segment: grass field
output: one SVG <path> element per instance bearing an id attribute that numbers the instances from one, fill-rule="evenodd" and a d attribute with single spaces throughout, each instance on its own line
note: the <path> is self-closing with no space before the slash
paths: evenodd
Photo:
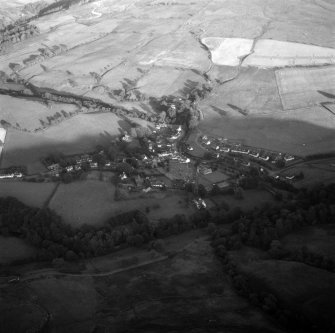
<path id="1" fill-rule="evenodd" d="M 130 210 L 128 209 L 138 209 L 145 212 L 147 206 L 150 210 L 148 217 L 154 220 L 161 218 L 168 218 L 178 214 L 189 214 L 194 212 L 194 207 L 186 203 L 186 196 L 182 194 L 164 192 L 150 193 L 147 195 L 135 196 L 134 199 L 117 201 L 114 200 L 115 190 L 115 186 L 109 182 L 93 180 L 88 180 L 66 184 L 61 184 L 49 205 L 50 208 L 56 211 L 59 215 L 63 217 L 64 221 L 76 227 L 85 224 L 99 225 L 106 221 L 113 216 Z"/>
<path id="2" fill-rule="evenodd" d="M 212 202 L 218 207 L 222 206 L 222 203 L 226 204 L 232 209 L 236 207 L 239 207 L 247 211 L 252 209 L 255 207 L 260 207 L 264 204 L 268 202 L 274 202 L 273 196 L 269 193 L 264 191 L 256 190 L 249 190 L 244 192 L 244 198 L 240 200 L 236 199 L 231 195 L 222 196 L 214 196 L 207 200 Z"/>
<path id="3" fill-rule="evenodd" d="M 36 253 L 36 249 L 26 243 L 22 240 L 18 238 L 12 237 L 6 237 L 0 236 L 0 264 L 9 264 L 14 261 L 18 260 L 27 259 L 34 257 Z"/>
<path id="4" fill-rule="evenodd" d="M 314 253 L 319 253 L 327 256 L 335 260 L 335 226 L 332 224 L 319 226 L 306 227 L 296 232 L 290 234 L 284 237 L 281 241 L 284 247 L 290 250 L 301 249 L 304 245 L 310 251 Z"/>
<path id="5" fill-rule="evenodd" d="M 283 69 L 275 71 L 280 95 L 283 107 L 286 110 L 297 109 L 314 105 L 318 105 L 322 102 L 328 102 L 333 100 L 322 94 L 322 92 L 331 93 L 329 94 L 335 93 L 335 89 L 332 83 L 335 82 L 335 66 L 329 66 L 331 67 L 315 68 Z"/>
<path id="6" fill-rule="evenodd" d="M 335 50 L 332 48 L 319 47 L 319 46 L 296 43 L 274 40 L 262 39 L 257 41 L 253 53 L 243 62 L 243 66 L 268 67 L 302 66 L 309 66 L 329 64 L 335 64 Z"/>
<path id="7" fill-rule="evenodd" d="M 49 124 L 48 123 L 47 117 L 53 117 L 57 112 L 61 113 L 62 109 L 63 110 L 68 113 L 73 112 L 78 108 L 71 104 L 51 104 L 49 108 L 44 104 L 38 102 L 15 98 L 10 96 L 0 95 L 0 118 L 8 122 L 13 126 L 30 131 L 43 127 L 41 123 L 41 119 L 45 124 Z"/>
<path id="8" fill-rule="evenodd" d="M 107 144 L 121 133 L 119 127 L 124 126 L 124 122 L 114 114 L 109 113 L 99 114 L 80 114 L 72 118 L 51 127 L 42 132 L 34 133 L 28 133 L 10 129 L 7 134 L 6 144 L 3 152 L 2 167 L 7 167 L 13 165 L 27 165 L 29 174 L 45 170 L 41 163 L 42 158 L 54 152 L 59 152 L 65 154 L 76 154 L 94 150 L 97 144 Z"/>
<path id="9" fill-rule="evenodd" d="M 52 192 L 56 185 L 55 183 L 38 183 L 28 182 L 9 180 L 0 180 L 0 196 L 3 197 L 11 196 L 16 198 L 21 201 L 25 204 L 29 206 L 38 207 L 42 207 L 45 202 Z"/>

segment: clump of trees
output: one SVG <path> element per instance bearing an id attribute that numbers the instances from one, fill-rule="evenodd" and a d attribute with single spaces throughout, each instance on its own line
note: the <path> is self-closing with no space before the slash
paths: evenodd
<path id="1" fill-rule="evenodd" d="M 10 24 L 0 31 L 0 52 L 4 52 L 8 47 L 14 44 L 27 39 L 40 33 L 38 28 L 34 25 L 30 24 L 21 24 L 23 25 L 15 24 Z"/>
<path id="2" fill-rule="evenodd" d="M 201 113 L 198 108 L 198 102 L 202 99 L 212 90 L 211 86 L 207 84 L 203 84 L 202 86 L 198 85 L 192 89 L 189 93 L 186 94 L 184 98 L 173 96 L 162 96 L 159 100 L 152 98 L 150 100 L 151 104 L 157 109 L 159 110 L 159 121 L 174 124 L 186 124 L 190 130 L 191 129 L 196 128 L 201 118 Z"/>

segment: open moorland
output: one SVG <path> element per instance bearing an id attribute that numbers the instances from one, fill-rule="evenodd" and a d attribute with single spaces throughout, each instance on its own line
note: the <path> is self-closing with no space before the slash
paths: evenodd
<path id="1" fill-rule="evenodd" d="M 13 327 L 14 323 L 5 303 L 18 304 L 24 299 L 28 308 L 16 308 L 16 332 L 23 332 L 23 328 L 31 324 L 25 316 L 27 309 L 34 313 L 46 308 L 51 318 L 47 326 L 55 332 L 88 332 L 109 330 L 115 332 L 135 331 L 156 332 L 168 332 L 174 330 L 181 332 L 208 332 L 208 330 L 223 330 L 227 332 L 281 332 L 260 311 L 252 307 L 232 289 L 228 281 L 228 275 L 220 269 L 208 241 L 199 233 L 197 238 L 193 233 L 191 238 L 186 235 L 175 240 L 166 240 L 163 251 L 174 251 L 175 255 L 170 258 L 158 253 L 146 262 L 141 262 L 142 250 L 138 250 L 138 257 L 116 256 L 104 258 L 104 270 L 122 257 L 124 263 L 122 269 L 105 273 L 98 271 L 77 276 L 69 274 L 53 275 L 51 270 L 47 279 L 43 278 L 43 273 L 26 277 L 25 283 L 5 294 L 1 288 L 0 295 L 3 305 L 2 327 Z M 87 267 L 92 265 L 87 261 Z"/>

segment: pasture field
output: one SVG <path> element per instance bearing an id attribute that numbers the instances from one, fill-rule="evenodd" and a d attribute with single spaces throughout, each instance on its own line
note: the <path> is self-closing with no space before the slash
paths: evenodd
<path id="1" fill-rule="evenodd" d="M 117 116 L 111 113 L 100 113 L 98 114 L 80 114 L 38 133 L 29 133 L 10 129 L 7 134 L 5 148 L 3 152 L 2 165 L 3 168 L 13 165 L 26 165 L 28 168 L 28 173 L 33 173 L 40 172 L 45 170 L 41 163 L 41 159 L 51 153 L 58 152 L 68 155 L 93 151 L 98 144 L 107 144 L 119 134 L 121 126 L 124 126 L 124 122 Z"/>
<path id="2" fill-rule="evenodd" d="M 55 183 L 37 183 L 20 181 L 10 180 L 0 180 L 0 197 L 4 197 L 11 196 L 16 198 L 20 201 L 29 206 L 38 207 L 42 207 L 54 189 L 56 185 Z"/>
<path id="3" fill-rule="evenodd" d="M 284 248 L 288 249 L 292 251 L 299 249 L 303 247 L 307 247 L 308 251 L 315 253 L 322 254 L 335 260 L 335 226 L 332 224 L 319 226 L 306 227 L 290 234 L 281 239 Z"/>
<path id="4" fill-rule="evenodd" d="M 265 68 L 292 66 L 303 66 L 335 64 L 335 50 L 332 48 L 327 48 L 311 45 L 281 41 L 264 39 L 256 41 L 253 49 L 253 39 L 237 38 L 206 37 L 201 41 L 208 47 L 211 52 L 213 63 L 217 65 L 234 66 L 238 66 L 243 58 L 248 55 L 242 63 L 243 66 L 251 66 Z"/>
<path id="5" fill-rule="evenodd" d="M 57 212 L 62 217 L 65 222 L 71 224 L 74 228 L 84 224 L 98 225 L 104 222 L 113 215 L 114 208 L 113 206 L 115 190 L 114 184 L 92 180 L 88 180 L 66 184 L 61 184 L 49 204 L 49 207 Z"/>
<path id="6" fill-rule="evenodd" d="M 239 207 L 247 211 L 252 209 L 256 207 L 259 207 L 266 203 L 270 202 L 274 202 L 273 196 L 269 193 L 265 191 L 257 190 L 248 190 L 243 193 L 244 198 L 240 200 L 235 198 L 231 195 L 223 196 L 221 195 L 217 196 L 213 196 L 208 199 L 208 201 L 212 201 L 216 206 L 221 207 L 223 203 L 228 205 L 231 209 Z"/>
<path id="7" fill-rule="evenodd" d="M 283 107 L 286 110 L 296 109 L 320 104 L 322 102 L 328 102 L 333 100 L 323 94 L 324 93 L 335 94 L 335 89 L 333 85 L 335 81 L 335 66 L 329 66 L 331 67 L 315 68 L 283 69 L 275 71 L 280 95 Z"/>
<path id="8" fill-rule="evenodd" d="M 295 186 L 301 188 L 306 187 L 310 187 L 321 182 L 326 184 L 331 183 L 335 181 L 335 166 L 331 165 L 333 164 L 335 165 L 335 160 L 320 161 L 319 163 L 310 163 L 307 165 L 300 166 L 298 165 L 287 170 L 281 173 L 282 176 L 298 175 L 301 171 L 304 175 L 304 179 L 298 181 L 294 183 Z"/>
<path id="9" fill-rule="evenodd" d="M 103 223 L 113 216 L 129 211 L 130 206 L 132 210 L 138 209 L 144 212 L 148 206 L 150 211 L 147 217 L 157 220 L 160 218 L 167 218 L 172 217 L 176 214 L 189 214 L 194 212 L 194 207 L 186 202 L 186 196 L 183 194 L 163 192 L 150 193 L 146 195 L 134 196 L 134 199 L 124 200 L 115 201 L 115 186 L 109 182 L 94 180 L 88 180 L 67 184 L 61 184 L 53 198 L 49 204 L 49 207 L 54 210 L 68 223 L 75 227 L 85 224 L 98 225 Z"/>
<path id="10" fill-rule="evenodd" d="M 4 95 L 0 95 L 0 118 L 6 121 L 15 127 L 32 131 L 43 127 L 41 121 L 48 125 L 47 117 L 51 117 L 55 115 L 58 111 L 60 114 L 62 110 L 68 114 L 71 112 L 75 112 L 77 108 L 76 106 L 71 104 L 53 103 L 48 106 L 42 103 L 36 101 L 30 100 L 20 99 L 9 96 Z"/>
<path id="11" fill-rule="evenodd" d="M 18 238 L 12 237 L 6 237 L 0 236 L 0 264 L 10 264 L 11 262 L 23 259 L 28 259 L 34 257 L 36 253 L 36 249 L 26 243 L 22 240 Z"/>
<path id="12" fill-rule="evenodd" d="M 335 50 L 332 48 L 321 47 L 313 45 L 309 45 L 300 43 L 295 43 L 283 41 L 264 39 L 259 39 L 255 45 L 254 52 L 243 62 L 243 66 L 268 67 L 302 66 L 313 66 L 329 64 L 335 64 Z"/>

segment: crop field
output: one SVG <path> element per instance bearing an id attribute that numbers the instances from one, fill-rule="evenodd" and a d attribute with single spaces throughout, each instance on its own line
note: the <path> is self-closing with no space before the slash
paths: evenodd
<path id="1" fill-rule="evenodd" d="M 27 259 L 32 257 L 36 254 L 36 250 L 31 246 L 26 243 L 22 240 L 18 238 L 12 237 L 6 237 L 0 236 L 0 264 L 9 264 L 14 261 L 23 259 Z"/>
<path id="2" fill-rule="evenodd" d="M 285 110 L 290 109 L 296 109 L 320 104 L 322 102 L 328 102 L 333 100 L 326 94 L 335 94 L 335 89 L 333 84 L 335 81 L 335 66 L 329 66 L 331 67 L 315 68 L 283 69 L 276 71 L 276 77 L 283 107 Z"/>
<path id="3" fill-rule="evenodd" d="M 97 144 L 106 144 L 110 142 L 120 133 L 120 127 L 124 126 L 124 122 L 118 117 L 111 113 L 101 113 L 97 114 L 80 114 L 72 118 L 62 122 L 47 129 L 42 132 L 34 133 L 29 133 L 10 129 L 7 134 L 7 138 L 2 160 L 2 167 L 8 167 L 12 165 L 27 165 L 29 174 L 45 170 L 41 163 L 42 158 L 54 152 L 60 152 L 66 154 L 76 154 L 94 150 Z"/>
<path id="4" fill-rule="evenodd" d="M 11 196 L 16 198 L 21 201 L 25 204 L 29 206 L 38 207 L 42 207 L 48 198 L 51 194 L 56 185 L 55 183 L 39 183 L 27 182 L 11 180 L 0 180 L 0 197 L 4 197 Z"/>
<path id="5" fill-rule="evenodd" d="M 242 57 L 248 55 L 251 51 L 253 41 L 249 39 L 237 38 L 218 38 L 216 37 L 212 38 L 208 37 L 203 39 L 203 43 L 211 50 L 213 63 L 217 65 L 238 66 Z"/>
<path id="6" fill-rule="evenodd" d="M 0 118 L 11 124 L 12 126 L 31 131 L 42 127 L 41 121 L 48 125 L 47 117 L 52 117 L 58 112 L 64 111 L 68 114 L 75 111 L 77 107 L 71 104 L 53 103 L 48 106 L 37 101 L 20 99 L 9 96 L 4 95 L 0 95 Z"/>

